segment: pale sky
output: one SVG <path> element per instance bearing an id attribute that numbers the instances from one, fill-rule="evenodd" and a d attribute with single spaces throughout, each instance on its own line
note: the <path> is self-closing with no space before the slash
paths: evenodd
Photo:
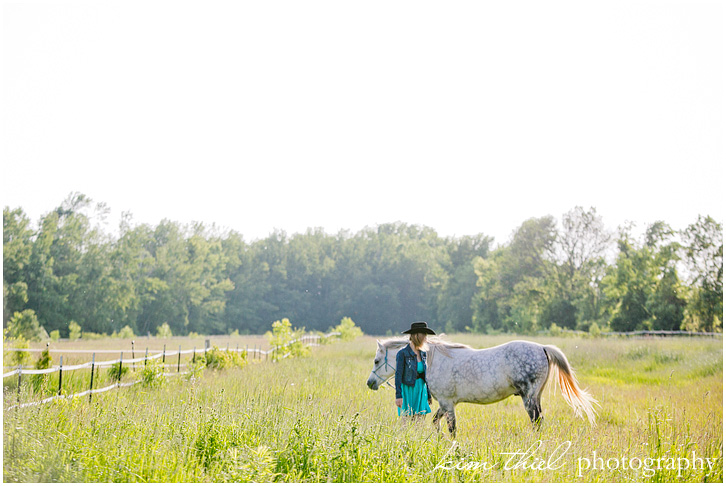
<path id="1" fill-rule="evenodd" d="M 397 221 L 426 225 L 450 236 L 484 233 L 503 243 L 525 219 L 550 214 L 558 218 L 574 206 L 595 207 L 612 230 L 627 220 L 642 224 L 663 220 L 680 230 L 706 213 L 723 223 L 724 107 L 724 2 L 715 1 L 490 2 L 372 1 L 109 1 L 73 2 L 3 1 L 1 205 L 23 208 L 34 222 L 75 190 L 111 207 L 112 219 L 129 210 L 137 223 L 157 224 L 163 218 L 183 222 L 200 221 L 239 231 L 248 241 L 265 237 L 277 227 L 291 234 L 322 226 L 328 233 Z"/>

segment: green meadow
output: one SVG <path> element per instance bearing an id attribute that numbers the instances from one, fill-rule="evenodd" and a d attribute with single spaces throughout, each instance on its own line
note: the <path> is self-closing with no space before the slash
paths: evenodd
<path id="1" fill-rule="evenodd" d="M 4 437 L 3 480 L 7 482 L 523 482 L 723 482 L 723 343 L 721 339 L 687 338 L 649 339 L 526 337 L 520 338 L 560 346 L 576 371 L 581 387 L 588 389 L 599 402 L 597 426 L 576 417 L 554 386 L 548 386 L 542 398 L 545 423 L 536 431 L 531 425 L 518 396 L 485 406 L 465 404 L 457 405 L 457 437 L 433 429 L 430 416 L 421 422 L 401 421 L 396 415 L 393 390 L 389 386 L 373 392 L 364 385 L 372 367 L 376 339 L 366 336 L 350 342 L 335 342 L 312 349 L 310 356 L 249 364 L 243 367 L 182 374 L 93 396 L 58 401 L 38 406 L 8 409 L 18 400 L 12 377 L 4 381 Z M 511 340 L 516 337 L 466 335 L 451 335 L 448 339 L 484 348 Z M 82 389 L 90 374 L 87 369 L 72 376 L 67 386 Z M 29 382 L 21 392 L 21 402 L 34 397 Z M 143 372 L 130 370 L 127 380 Z"/>

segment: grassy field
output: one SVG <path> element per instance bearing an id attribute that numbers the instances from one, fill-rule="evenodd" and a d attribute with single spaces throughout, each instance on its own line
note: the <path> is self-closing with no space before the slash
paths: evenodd
<path id="1" fill-rule="evenodd" d="M 4 423 L 4 482 L 182 482 L 300 481 L 393 482 L 556 482 L 723 482 L 723 342 L 719 339 L 594 339 L 537 337 L 530 340 L 558 345 L 575 368 L 582 386 L 589 389 L 601 404 L 597 426 L 575 417 L 558 391 L 546 391 L 542 399 L 546 423 L 537 431 L 533 430 L 518 396 L 487 406 L 462 404 L 457 407 L 457 439 L 435 431 L 428 417 L 424 423 L 401 422 L 396 416 L 393 390 L 386 388 L 373 392 L 364 385 L 372 367 L 375 339 L 366 336 L 349 343 L 335 343 L 315 348 L 309 357 L 253 364 L 240 369 L 207 371 L 199 378 L 172 377 L 158 388 L 137 386 L 97 395 L 90 405 L 87 399 L 59 400 L 48 405 L 7 410 L 17 397 L 6 380 Z M 499 344 L 514 337 L 457 335 L 449 339 L 481 347 Z"/>

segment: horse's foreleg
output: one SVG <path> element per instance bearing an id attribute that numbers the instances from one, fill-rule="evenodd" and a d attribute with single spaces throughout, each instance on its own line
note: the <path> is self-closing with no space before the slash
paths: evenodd
<path id="1" fill-rule="evenodd" d="M 455 414 L 453 406 L 451 409 L 446 411 L 449 433 L 451 434 L 452 438 L 455 438 L 456 434 L 456 419 Z"/>
<path id="2" fill-rule="evenodd" d="M 448 428 L 449 432 L 452 436 L 452 438 L 455 437 L 456 422 L 453 402 L 439 400 L 439 408 L 434 415 L 433 420 L 434 425 L 439 429 L 439 424 L 441 419 L 445 416 L 448 424 Z"/>
<path id="3" fill-rule="evenodd" d="M 444 410 L 440 407 L 435 413 L 433 417 L 433 424 L 437 429 L 438 432 L 440 429 L 440 420 L 444 414 Z"/>

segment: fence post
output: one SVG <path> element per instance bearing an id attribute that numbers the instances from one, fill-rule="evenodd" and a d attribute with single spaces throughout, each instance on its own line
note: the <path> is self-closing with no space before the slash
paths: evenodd
<path id="1" fill-rule="evenodd" d="M 136 341 L 132 340 L 131 343 L 132 351 L 132 369 L 135 370 L 135 362 L 133 362 L 134 358 L 135 360 L 134 342 Z"/>
<path id="2" fill-rule="evenodd" d="M 22 364 L 18 363 L 18 384 L 17 401 L 18 405 L 20 402 L 20 393 L 22 381 Z"/>
<path id="3" fill-rule="evenodd" d="M 205 360 L 206 362 L 207 356 L 207 351 L 210 347 L 210 341 L 209 339 L 205 339 L 205 351 L 204 349 Z"/>
<path id="4" fill-rule="evenodd" d="M 144 367 L 148 366 L 147 365 L 148 351 L 148 347 L 146 347 L 145 355 L 144 360 Z"/>
<path id="5" fill-rule="evenodd" d="M 164 344 L 163 349 L 162 360 L 162 364 L 166 363 L 165 362 L 165 356 L 166 344 Z"/>
<path id="6" fill-rule="evenodd" d="M 121 371 L 122 369 L 123 352 L 121 352 L 120 357 L 119 364 L 119 368 L 117 376 L 117 387 L 120 388 Z"/>
<path id="7" fill-rule="evenodd" d="M 58 391 L 58 395 L 61 395 L 62 389 L 62 375 L 63 361 L 63 357 L 62 354 L 60 358 L 59 373 L 59 383 L 58 387 L 59 387 Z"/>
<path id="8" fill-rule="evenodd" d="M 180 371 L 180 367 L 181 349 L 181 345 L 179 345 L 178 354 L 177 372 L 179 373 Z"/>
<path id="9" fill-rule="evenodd" d="M 194 347 L 193 350 L 193 356 L 192 363 L 195 363 L 196 361 L 196 347 Z"/>
<path id="10" fill-rule="evenodd" d="M 91 403 L 92 397 L 92 393 L 94 377 L 95 359 L 95 353 L 93 353 L 92 358 L 91 375 L 90 379 L 89 392 L 89 403 Z"/>

